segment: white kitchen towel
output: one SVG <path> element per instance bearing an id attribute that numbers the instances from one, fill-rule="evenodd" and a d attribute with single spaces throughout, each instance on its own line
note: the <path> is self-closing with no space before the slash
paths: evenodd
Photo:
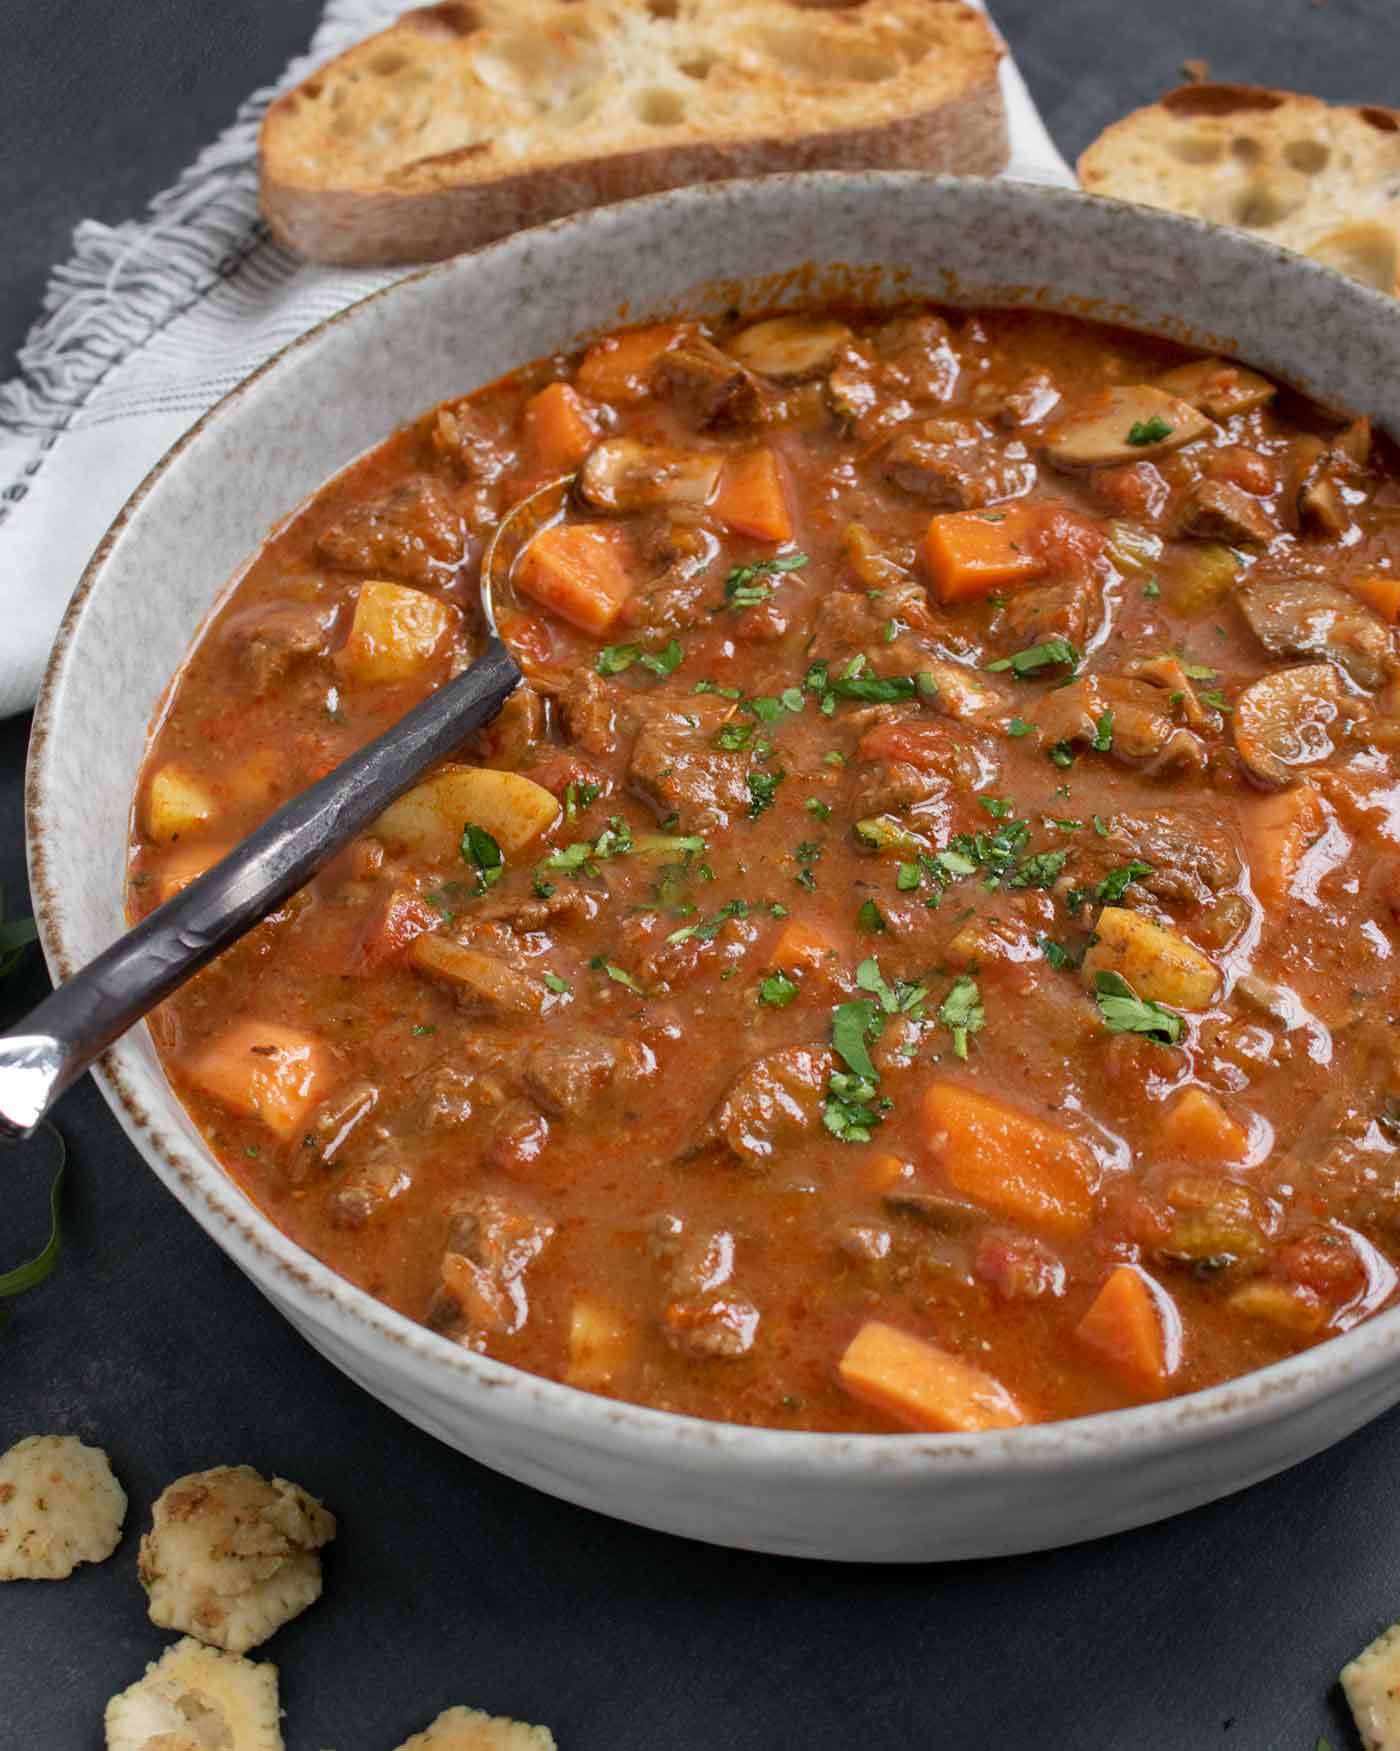
<path id="1" fill-rule="evenodd" d="M 75 231 L 73 257 L 55 269 L 45 294 L 44 311 L 18 356 L 22 374 L 0 390 L 0 718 L 32 705 L 57 624 L 89 558 L 123 503 L 159 458 L 204 411 L 261 363 L 306 330 L 409 270 L 340 270 L 303 265 L 270 241 L 257 219 L 256 142 L 260 119 L 271 98 L 351 43 L 388 23 L 404 9 L 403 0 L 329 0 L 309 54 L 290 65 L 276 87 L 252 95 L 229 128 L 174 185 L 152 202 L 148 217 L 113 227 L 87 220 Z M 1073 182 L 1008 54 L 1001 67 L 1012 141 L 1008 177 L 1061 184 Z"/>

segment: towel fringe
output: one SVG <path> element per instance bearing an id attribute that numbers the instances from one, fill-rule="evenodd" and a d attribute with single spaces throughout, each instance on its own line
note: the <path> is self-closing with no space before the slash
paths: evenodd
<path id="1" fill-rule="evenodd" d="M 239 106 L 232 124 L 185 170 L 174 185 L 149 202 L 149 217 L 112 226 L 87 219 L 74 229 L 72 257 L 53 269 L 43 297 L 42 312 L 18 353 L 20 376 L 0 387 L 0 428 L 44 437 L 45 450 L 73 423 L 107 374 L 230 275 L 265 236 L 258 214 L 256 163 L 257 136 L 268 105 L 331 56 L 390 21 L 404 9 L 401 0 L 330 0 L 309 51 L 290 64 L 280 81 L 255 92 Z"/>

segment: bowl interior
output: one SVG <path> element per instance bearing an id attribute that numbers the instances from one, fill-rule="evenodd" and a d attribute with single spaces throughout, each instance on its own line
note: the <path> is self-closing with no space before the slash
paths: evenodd
<path id="1" fill-rule="evenodd" d="M 1323 269 L 1235 233 L 1058 190 L 888 174 L 781 177 L 678 191 L 568 219 L 443 265 L 381 293 L 303 338 L 208 415 L 140 487 L 89 566 L 60 634 L 36 719 L 28 792 L 31 872 L 44 947 L 56 977 L 80 967 L 123 930 L 122 895 L 132 787 L 164 689 L 214 602 L 270 530 L 336 471 L 430 405 L 609 326 L 677 312 L 707 314 L 840 299 L 881 304 L 920 294 L 953 304 L 1033 306 L 1111 321 L 1235 356 L 1400 431 L 1400 347 L 1400 307 Z M 356 1319 L 389 1329 L 392 1317 L 282 1239 L 219 1169 L 167 1084 L 144 1026 L 113 1047 L 107 1062 L 109 1099 L 158 1172 L 237 1260 L 262 1281 L 275 1266 L 291 1294 L 326 1298 Z M 1166 1410 L 1151 1407 L 1091 1421 L 1149 1420 Z M 1270 1370 L 1310 1378 L 1308 1354 Z M 423 1332 L 424 1353 L 452 1348 Z M 1368 1327 L 1337 1344 L 1366 1344 Z M 471 1357 L 477 1370 L 515 1372 Z"/>

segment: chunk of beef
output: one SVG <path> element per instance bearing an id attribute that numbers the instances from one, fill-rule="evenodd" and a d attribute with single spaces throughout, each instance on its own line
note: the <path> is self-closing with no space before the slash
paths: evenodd
<path id="1" fill-rule="evenodd" d="M 1013 388 L 1000 398 L 995 416 L 1000 424 L 1014 428 L 1039 423 L 1052 413 L 1061 399 L 1061 393 L 1052 374 L 1042 366 L 1029 370 Z"/>
<path id="2" fill-rule="evenodd" d="M 427 1312 L 427 1324 L 464 1342 L 486 1334 L 508 1334 L 522 1329 L 529 1312 L 524 1280 L 527 1269 L 554 1234 L 556 1225 L 538 1210 L 498 1192 L 481 1190 L 462 1198 L 449 1209 L 440 1285 Z"/>
<path id="3" fill-rule="evenodd" d="M 717 1109 L 711 1128 L 715 1138 L 726 1146 L 738 1162 L 756 1171 L 768 1165 L 777 1150 L 810 1135 L 819 1127 L 827 1082 L 836 1062 L 831 1051 L 818 1047 L 792 1047 L 765 1055 L 752 1062 L 736 1078 Z"/>
<path id="4" fill-rule="evenodd" d="M 1038 710 L 1039 727 L 1047 745 L 1093 743 L 1105 714 L 1112 712 L 1112 753 L 1118 760 L 1152 774 L 1181 769 L 1200 769 L 1204 762 L 1204 747 L 1196 734 L 1171 719 L 1168 695 L 1149 683 L 1104 676 L 1084 677 L 1048 695 Z"/>
<path id="5" fill-rule="evenodd" d="M 683 708 L 658 711 L 640 730 L 633 746 L 627 773 L 632 787 L 651 804 L 660 818 L 677 813 L 685 831 L 719 831 L 727 827 L 731 819 L 746 811 L 752 799 L 747 782 L 751 765 L 747 756 L 715 748 L 714 735 L 730 713 L 722 701 L 701 698 Z"/>
<path id="6" fill-rule="evenodd" d="M 339 610 L 336 604 L 290 602 L 259 607 L 231 617 L 226 636 L 240 645 L 242 663 L 258 694 L 266 693 L 300 663 L 327 655 Z"/>
<path id="7" fill-rule="evenodd" d="M 423 935 L 414 940 L 409 949 L 410 963 L 419 971 L 450 986 L 460 1005 L 470 1013 L 496 1018 L 525 1018 L 542 1014 L 552 1001 L 548 988 L 497 955 L 458 943 L 439 935 Z"/>
<path id="8" fill-rule="evenodd" d="M 1008 704 L 1006 697 L 969 664 L 926 658 L 921 664 L 921 672 L 931 676 L 935 692 L 932 703 L 938 713 L 960 722 L 986 723 L 1006 712 Z"/>
<path id="9" fill-rule="evenodd" d="M 692 624 L 711 580 L 706 574 L 720 547 L 713 533 L 682 513 L 674 515 L 662 512 L 639 518 L 634 532 L 641 555 L 653 573 L 625 602 L 621 616 L 623 623 L 660 632 L 676 632 Z"/>
<path id="10" fill-rule="evenodd" d="M 435 1068 L 426 1078 L 422 1090 L 422 1110 L 424 1123 L 429 1130 L 454 1129 L 500 1106 L 505 1099 L 505 1089 L 499 1077 L 488 1070 L 443 1065 Z"/>
<path id="11" fill-rule="evenodd" d="M 878 761 L 863 767 L 857 777 L 853 801 L 854 812 L 858 818 L 889 814 L 901 814 L 946 796 L 949 789 L 948 781 L 935 772 L 901 761 Z"/>
<path id="12" fill-rule="evenodd" d="M 483 415 L 468 399 L 439 408 L 430 418 L 429 439 L 437 453 L 453 462 L 464 478 L 481 486 L 492 486 L 515 464 L 516 454 L 503 439 L 489 430 Z"/>
<path id="13" fill-rule="evenodd" d="M 1139 878 L 1142 886 L 1162 898 L 1207 905 L 1214 896 L 1238 883 L 1242 868 L 1239 852 L 1227 834 L 1217 828 L 1175 812 L 1145 812 L 1113 815 L 1102 847 L 1113 854 L 1115 864 L 1135 859 L 1152 864 L 1152 874 Z"/>
<path id="14" fill-rule="evenodd" d="M 1358 686 L 1375 689 L 1393 668 L 1390 634 L 1382 621 L 1353 595 L 1314 577 L 1252 580 L 1238 588 L 1234 599 L 1255 637 L 1270 655 L 1286 657 L 1320 657 L 1341 666 Z"/>
<path id="15" fill-rule="evenodd" d="M 544 736 L 544 711 L 542 697 L 527 683 L 521 683 L 511 695 L 493 720 L 474 735 L 467 745 L 472 762 L 504 768 L 517 768 L 528 763 L 529 755 Z"/>
<path id="16" fill-rule="evenodd" d="M 1064 582 L 1036 586 L 1017 593 L 1008 603 L 997 626 L 998 647 L 1013 652 L 1057 638 L 1065 638 L 1082 650 L 1102 612 L 1102 595 L 1097 581 L 1086 576 Z"/>
<path id="17" fill-rule="evenodd" d="M 676 401 L 697 427 L 752 426 L 763 418 L 763 397 L 757 378 L 740 363 L 701 336 L 692 334 L 664 353 L 660 359 L 652 382 L 657 393 Z"/>
<path id="18" fill-rule="evenodd" d="M 960 360 L 951 340 L 951 331 L 944 319 L 925 313 L 897 317 L 881 325 L 871 337 L 886 387 L 899 389 L 912 400 L 944 401 L 951 394 L 960 370 Z"/>
<path id="19" fill-rule="evenodd" d="M 605 758 L 616 750 L 617 730 L 614 694 L 593 668 L 579 667 L 573 671 L 555 701 L 564 734 L 570 743 L 587 753 Z"/>
<path id="20" fill-rule="evenodd" d="M 557 1117 L 572 1116 L 586 1112 L 599 1103 L 616 1084 L 630 1082 L 655 1063 L 647 1048 L 587 1029 L 583 1029 L 537 1040 L 530 1046 L 520 1066 L 521 1087 L 545 1112 Z"/>
<path id="21" fill-rule="evenodd" d="M 972 509 L 1019 494 L 1033 485 L 1035 471 L 1016 445 L 1021 460 L 1005 455 L 986 427 L 975 421 L 936 419 L 897 433 L 885 454 L 882 470 L 887 481 L 936 510 Z"/>
<path id="22" fill-rule="evenodd" d="M 399 1140 L 386 1134 L 377 1139 L 366 1152 L 356 1160 L 327 1196 L 326 1205 L 328 1219 L 336 1228 L 356 1230 L 362 1229 L 384 1214 L 392 1203 L 409 1190 L 413 1180 L 412 1166 Z"/>
<path id="23" fill-rule="evenodd" d="M 849 590 L 835 590 L 824 600 L 809 647 L 809 656 L 836 665 L 848 661 L 852 656 L 872 650 L 881 643 L 884 620 L 879 613 L 879 604 L 871 602 L 866 595 Z"/>
<path id="24" fill-rule="evenodd" d="M 401 482 L 380 498 L 352 510 L 321 533 L 316 550 L 323 562 L 360 574 L 393 578 L 420 585 L 444 579 L 462 562 L 465 546 L 464 522 L 445 487 L 433 476 L 417 476 Z"/>
<path id="25" fill-rule="evenodd" d="M 295 1188 L 300 1189 L 327 1167 L 337 1163 L 347 1144 L 377 1107 L 381 1095 L 377 1085 L 363 1078 L 338 1089 L 316 1107 L 306 1128 L 302 1142 L 295 1150 L 289 1161 L 288 1181 Z"/>
<path id="26" fill-rule="evenodd" d="M 667 1307 L 663 1316 L 663 1335 L 672 1348 L 697 1360 L 733 1360 L 747 1354 L 754 1344 L 760 1321 L 760 1312 L 748 1298 L 731 1295 L 713 1298 L 701 1304 L 674 1302 Z"/>
<path id="27" fill-rule="evenodd" d="M 1235 484 L 1225 481 L 1201 479 L 1189 487 L 1178 512 L 1178 529 L 1180 533 L 1237 546 L 1255 544 L 1266 545 L 1279 533 L 1265 507 L 1254 497 Z"/>
<path id="28" fill-rule="evenodd" d="M 528 933 L 550 928 L 555 930 L 574 921 L 587 922 L 597 915 L 599 900 L 595 894 L 576 886 L 558 886 L 553 893 L 543 896 L 505 896 L 475 908 L 474 918 L 502 922 L 517 932 Z"/>

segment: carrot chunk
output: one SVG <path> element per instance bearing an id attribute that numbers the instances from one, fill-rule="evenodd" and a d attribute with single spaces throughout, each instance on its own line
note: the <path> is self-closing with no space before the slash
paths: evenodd
<path id="1" fill-rule="evenodd" d="M 1197 1163 L 1222 1167 L 1238 1164 L 1248 1159 L 1250 1144 L 1249 1131 L 1232 1117 L 1218 1099 L 1204 1089 L 1192 1087 L 1183 1091 L 1167 1109 L 1162 1122 L 1162 1134 L 1169 1147 Z"/>
<path id="2" fill-rule="evenodd" d="M 1308 850 L 1326 829 L 1326 814 L 1316 791 L 1304 782 L 1253 803 L 1246 826 L 1251 878 L 1255 893 L 1266 910 L 1273 910 L 1286 900 Z"/>
<path id="3" fill-rule="evenodd" d="M 522 426 L 532 456 L 538 468 L 551 472 L 563 472 L 576 468 L 591 447 L 597 434 L 597 428 L 588 410 L 576 391 L 566 383 L 554 382 L 531 397 L 523 409 Z"/>
<path id="4" fill-rule="evenodd" d="M 1174 1305 L 1158 1284 L 1132 1264 L 1116 1266 L 1074 1331 L 1077 1339 L 1132 1387 L 1144 1395 L 1160 1395 L 1176 1363 L 1176 1319 Z"/>
<path id="5" fill-rule="evenodd" d="M 639 400 L 649 394 L 652 375 L 662 355 L 678 342 L 686 330 L 679 325 L 661 323 L 607 336 L 589 348 L 576 373 L 577 388 L 586 396 L 615 403 Z"/>
<path id="6" fill-rule="evenodd" d="M 311 1105 L 324 1093 L 331 1074 L 329 1056 L 322 1042 L 286 1026 L 252 1020 L 237 1023 L 210 1041 L 184 1065 L 187 1081 L 229 1109 L 257 1119 L 284 1141 L 294 1136 Z"/>
<path id="7" fill-rule="evenodd" d="M 868 1191 L 881 1195 L 891 1190 L 903 1180 L 912 1177 L 912 1165 L 892 1153 L 879 1152 L 866 1155 L 859 1178 L 862 1186 Z"/>
<path id="8" fill-rule="evenodd" d="M 1400 574 L 1381 573 L 1377 571 L 1347 580 L 1346 587 L 1389 623 L 1394 624 L 1400 619 Z"/>
<path id="9" fill-rule="evenodd" d="M 862 1326 L 841 1357 L 837 1370 L 843 1385 L 850 1394 L 914 1429 L 963 1433 L 1014 1427 L 1028 1420 L 1014 1397 L 993 1376 L 936 1346 L 880 1321 L 870 1320 Z"/>
<path id="10" fill-rule="evenodd" d="M 632 549 L 625 531 L 611 524 L 558 524 L 542 531 L 526 548 L 519 561 L 514 582 L 518 590 L 580 630 L 597 635 L 607 631 L 636 585 L 631 569 Z"/>
<path id="11" fill-rule="evenodd" d="M 163 859 L 159 869 L 158 884 L 159 903 L 163 904 L 184 890 L 222 858 L 231 847 L 225 844 L 203 844 L 178 847 Z"/>
<path id="12" fill-rule="evenodd" d="M 1046 569 L 1035 541 L 1035 513 L 1029 505 L 1009 504 L 1005 509 L 938 514 L 931 519 L 925 541 L 925 562 L 939 602 L 949 604 L 982 597 L 1012 585 L 1029 583 Z"/>
<path id="13" fill-rule="evenodd" d="M 836 950 L 836 946 L 829 935 L 818 927 L 800 919 L 790 918 L 785 923 L 776 941 L 770 958 L 772 966 L 779 969 L 793 969 L 814 970 L 826 964 Z"/>
<path id="14" fill-rule="evenodd" d="M 793 525 L 778 461 L 773 451 L 765 447 L 733 459 L 725 466 L 713 507 L 715 514 L 735 530 L 762 540 L 783 543 L 793 540 Z"/>
<path id="15" fill-rule="evenodd" d="M 926 1091 L 923 1114 L 925 1143 L 929 1156 L 953 1188 L 981 1205 L 1028 1225 L 1068 1235 L 1084 1231 L 1094 1217 L 1095 1164 L 1089 1150 L 1066 1131 L 961 1084 L 939 1080 Z"/>

